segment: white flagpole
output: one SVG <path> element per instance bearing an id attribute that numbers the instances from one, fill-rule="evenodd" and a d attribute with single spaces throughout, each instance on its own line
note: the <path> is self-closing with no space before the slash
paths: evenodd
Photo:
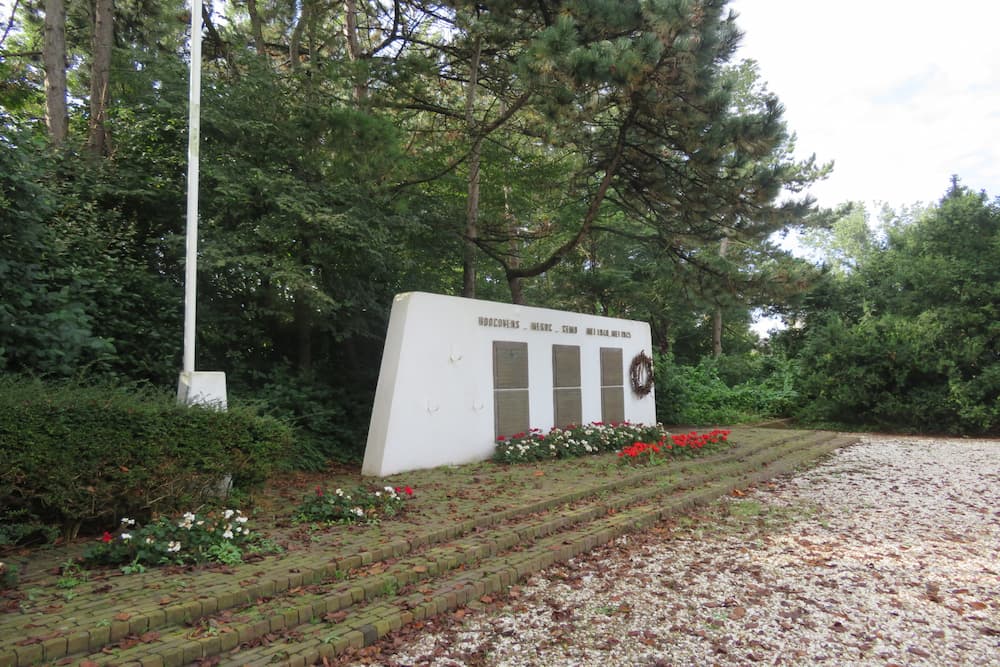
<path id="1" fill-rule="evenodd" d="M 188 156 L 185 276 L 183 373 L 193 373 L 195 369 L 196 292 L 198 228 L 198 206 L 200 138 L 201 38 L 202 29 L 201 0 L 191 0 L 191 23 Z"/>

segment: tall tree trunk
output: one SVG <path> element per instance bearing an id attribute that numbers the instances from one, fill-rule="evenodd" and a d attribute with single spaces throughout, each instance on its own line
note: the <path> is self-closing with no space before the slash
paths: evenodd
<path id="1" fill-rule="evenodd" d="M 258 10 L 256 0 L 247 0 L 247 7 L 251 26 L 251 30 L 254 42 L 254 48 L 258 55 L 265 55 L 266 48 L 263 36 L 262 23 Z"/>
<path id="2" fill-rule="evenodd" d="M 716 304 L 713 319 L 713 356 L 717 358 L 721 356 L 723 351 L 722 346 L 723 317 L 721 304 Z M 729 237 L 723 237 L 720 243 L 719 254 L 719 258 L 725 258 L 728 250 L 729 241 Z"/>
<path id="3" fill-rule="evenodd" d="M 505 219 L 507 226 L 507 232 L 509 236 L 509 259 L 506 266 L 515 269 L 520 268 L 521 258 L 520 253 L 521 251 L 516 219 L 510 210 L 509 199 L 512 188 L 506 184 L 503 188 L 504 199 Z M 524 305 L 523 278 L 511 276 L 508 271 L 508 282 L 513 304 Z"/>
<path id="4" fill-rule="evenodd" d="M 295 295 L 294 314 L 294 326 L 296 338 L 298 369 L 305 374 L 312 372 L 312 313 L 304 294 L 300 292 Z"/>
<path id="5" fill-rule="evenodd" d="M 46 108 L 46 122 L 52 142 L 57 145 L 62 143 L 68 135 L 68 121 L 67 104 L 65 24 L 66 14 L 64 0 L 45 0 L 43 59 L 45 74 Z"/>
<path id="6" fill-rule="evenodd" d="M 349 59 L 351 63 L 357 65 L 365 56 L 361 49 L 358 31 L 358 5 L 357 0 L 345 0 L 345 34 Z M 356 80 L 354 86 L 354 102 L 360 106 L 367 100 L 369 93 L 367 74 L 356 67 L 354 74 Z"/>
<path id="7" fill-rule="evenodd" d="M 480 162 L 483 137 L 476 126 L 474 113 L 478 81 L 478 74 L 481 51 L 481 39 L 476 37 L 473 45 L 466 101 L 466 123 L 472 142 L 469 158 L 467 209 L 464 250 L 463 255 L 463 296 L 474 299 L 476 288 L 476 265 L 480 187 Z"/>
<path id="8" fill-rule="evenodd" d="M 106 121 L 109 98 L 110 68 L 113 43 L 113 26 L 114 4 L 113 0 L 95 0 L 90 95 L 90 120 L 88 146 L 95 155 L 107 155 L 110 151 L 110 139 Z"/>
<path id="9" fill-rule="evenodd" d="M 290 69 L 295 70 L 300 66 L 300 50 L 302 35 L 306 25 L 310 18 L 310 6 L 308 0 L 302 0 L 299 9 L 299 14 L 297 22 L 290 38 L 289 47 Z"/>

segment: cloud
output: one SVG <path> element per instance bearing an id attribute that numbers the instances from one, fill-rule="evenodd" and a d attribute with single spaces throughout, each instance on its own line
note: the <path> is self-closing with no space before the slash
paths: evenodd
<path id="1" fill-rule="evenodd" d="M 738 0 L 730 6 L 741 15 L 737 22 L 745 33 L 744 44 L 737 56 L 757 60 L 762 77 L 785 104 L 789 128 L 798 135 L 797 149 L 802 158 L 814 152 L 821 161 L 835 160 L 834 175 L 811 190 L 822 205 L 831 206 L 846 200 L 885 201 L 894 206 L 937 200 L 947 189 L 951 174 L 958 174 L 966 185 L 1000 196 L 1000 49 L 995 48 L 994 27 L 1000 23 L 1000 4 L 955 0 L 943 11 L 920 11 L 914 4 L 899 0 L 822 2 Z"/>

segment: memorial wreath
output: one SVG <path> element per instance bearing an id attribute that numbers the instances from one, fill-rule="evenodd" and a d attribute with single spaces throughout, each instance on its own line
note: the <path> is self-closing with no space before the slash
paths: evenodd
<path id="1" fill-rule="evenodd" d="M 640 397 L 644 397 L 649 394 L 653 386 L 654 381 L 653 376 L 653 366 L 652 359 L 642 351 L 631 360 L 629 372 L 632 390 Z"/>

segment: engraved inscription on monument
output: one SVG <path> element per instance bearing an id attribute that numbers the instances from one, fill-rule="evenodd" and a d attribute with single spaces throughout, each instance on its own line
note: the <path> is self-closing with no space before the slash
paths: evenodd
<path id="1" fill-rule="evenodd" d="M 600 350 L 601 383 L 601 400 L 602 422 L 607 423 L 615 423 L 624 421 L 624 379 L 622 348 L 602 348 Z"/>
<path id="2" fill-rule="evenodd" d="M 580 346 L 560 345 L 552 345 L 553 363 L 554 424 L 561 427 L 573 424 L 582 424 L 582 405 L 580 359 Z"/>
<path id="3" fill-rule="evenodd" d="M 530 426 L 529 403 L 528 345 L 524 342 L 493 341 L 493 350 L 495 436 L 506 436 L 529 431 Z"/>

